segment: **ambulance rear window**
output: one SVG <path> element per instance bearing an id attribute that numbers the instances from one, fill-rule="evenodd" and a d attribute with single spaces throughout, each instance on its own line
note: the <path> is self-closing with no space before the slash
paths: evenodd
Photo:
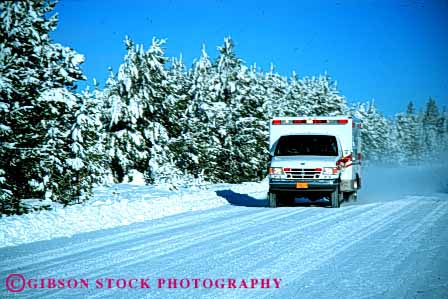
<path id="1" fill-rule="evenodd" d="M 304 155 L 327 156 L 338 156 L 337 142 L 335 136 L 321 135 L 290 135 L 288 136 L 282 136 L 279 140 L 275 152 L 275 156 L 287 156 Z"/>

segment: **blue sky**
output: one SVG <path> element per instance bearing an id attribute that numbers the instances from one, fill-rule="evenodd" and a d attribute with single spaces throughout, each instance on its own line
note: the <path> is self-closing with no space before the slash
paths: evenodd
<path id="1" fill-rule="evenodd" d="M 268 70 L 271 63 L 275 64 L 277 73 L 288 76 L 295 70 L 299 76 L 319 75 L 327 71 L 338 83 L 340 91 L 351 102 L 374 100 L 379 110 L 389 116 L 404 110 L 411 99 L 420 109 L 431 95 L 442 106 L 448 106 L 448 0 L 416 1 L 402 0 L 366 1 L 282 1 L 245 1 L 241 0 L 193 1 L 158 0 L 136 1 L 115 1 L 61 0 L 55 9 L 59 14 L 59 26 L 52 36 L 55 41 L 71 47 L 87 57 L 83 69 L 90 82 L 94 77 L 103 85 L 108 75 L 108 66 L 117 71 L 125 53 L 123 40 L 126 35 L 148 47 L 153 36 L 167 39 L 166 56 L 179 56 L 181 52 L 187 67 L 200 56 L 202 43 L 206 45 L 207 52 L 214 58 L 217 54 L 216 47 L 222 45 L 224 37 L 231 36 L 235 41 L 237 55 L 248 64 L 256 63 L 262 70 Z"/>

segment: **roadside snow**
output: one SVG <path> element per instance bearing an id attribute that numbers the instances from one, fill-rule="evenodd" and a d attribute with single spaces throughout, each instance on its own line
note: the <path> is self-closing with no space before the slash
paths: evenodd
<path id="1" fill-rule="evenodd" d="M 102 187 L 95 190 L 94 198 L 86 203 L 63 208 L 56 205 L 49 211 L 42 211 L 19 216 L 0 217 L 0 247 L 11 246 L 62 237 L 70 237 L 76 234 L 127 225 L 137 222 L 141 222 L 160 218 L 190 211 L 206 210 L 229 204 L 225 199 L 216 195 L 215 190 L 229 189 L 242 193 L 255 192 L 254 197 L 262 197 L 265 192 L 266 187 L 265 183 L 247 183 L 239 185 L 220 184 L 210 186 L 209 190 L 190 190 L 182 189 L 178 191 L 172 191 L 152 186 L 138 185 L 134 184 L 117 184 L 107 188 Z"/>

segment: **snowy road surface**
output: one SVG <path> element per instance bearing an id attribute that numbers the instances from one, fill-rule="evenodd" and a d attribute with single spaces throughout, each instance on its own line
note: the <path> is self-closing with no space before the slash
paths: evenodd
<path id="1" fill-rule="evenodd" d="M 380 196 L 377 185 L 366 190 L 358 202 L 345 204 L 339 209 L 305 206 L 270 208 L 229 205 L 203 210 L 193 211 L 110 229 L 78 234 L 70 238 L 59 238 L 0 249 L 0 298 L 66 298 L 70 297 L 115 298 L 448 298 L 448 194 L 424 189 L 417 195 L 410 189 L 405 192 L 387 192 L 392 197 Z M 26 286 L 23 292 L 14 294 L 6 290 L 7 275 L 21 274 L 32 288 Z M 51 279 L 64 279 L 64 288 L 47 288 Z M 9 279 L 11 288 L 20 285 L 22 277 Z M 383 176 L 383 180 L 376 184 L 386 184 L 389 179 Z M 45 288 L 40 289 L 41 279 L 44 279 Z M 69 277 L 72 285 L 78 288 L 67 287 Z M 239 195 L 241 203 L 245 195 Z M 246 195 L 248 201 L 256 202 Z M 226 196 L 233 196 L 229 191 Z"/>

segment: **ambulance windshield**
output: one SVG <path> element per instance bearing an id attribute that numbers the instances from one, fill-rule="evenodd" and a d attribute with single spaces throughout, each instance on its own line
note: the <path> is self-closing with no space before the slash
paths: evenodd
<path id="1" fill-rule="evenodd" d="M 275 156 L 289 156 L 304 155 L 327 156 L 338 156 L 337 142 L 335 136 L 323 135 L 288 135 L 286 136 L 282 136 L 279 140 L 275 152 Z"/>

